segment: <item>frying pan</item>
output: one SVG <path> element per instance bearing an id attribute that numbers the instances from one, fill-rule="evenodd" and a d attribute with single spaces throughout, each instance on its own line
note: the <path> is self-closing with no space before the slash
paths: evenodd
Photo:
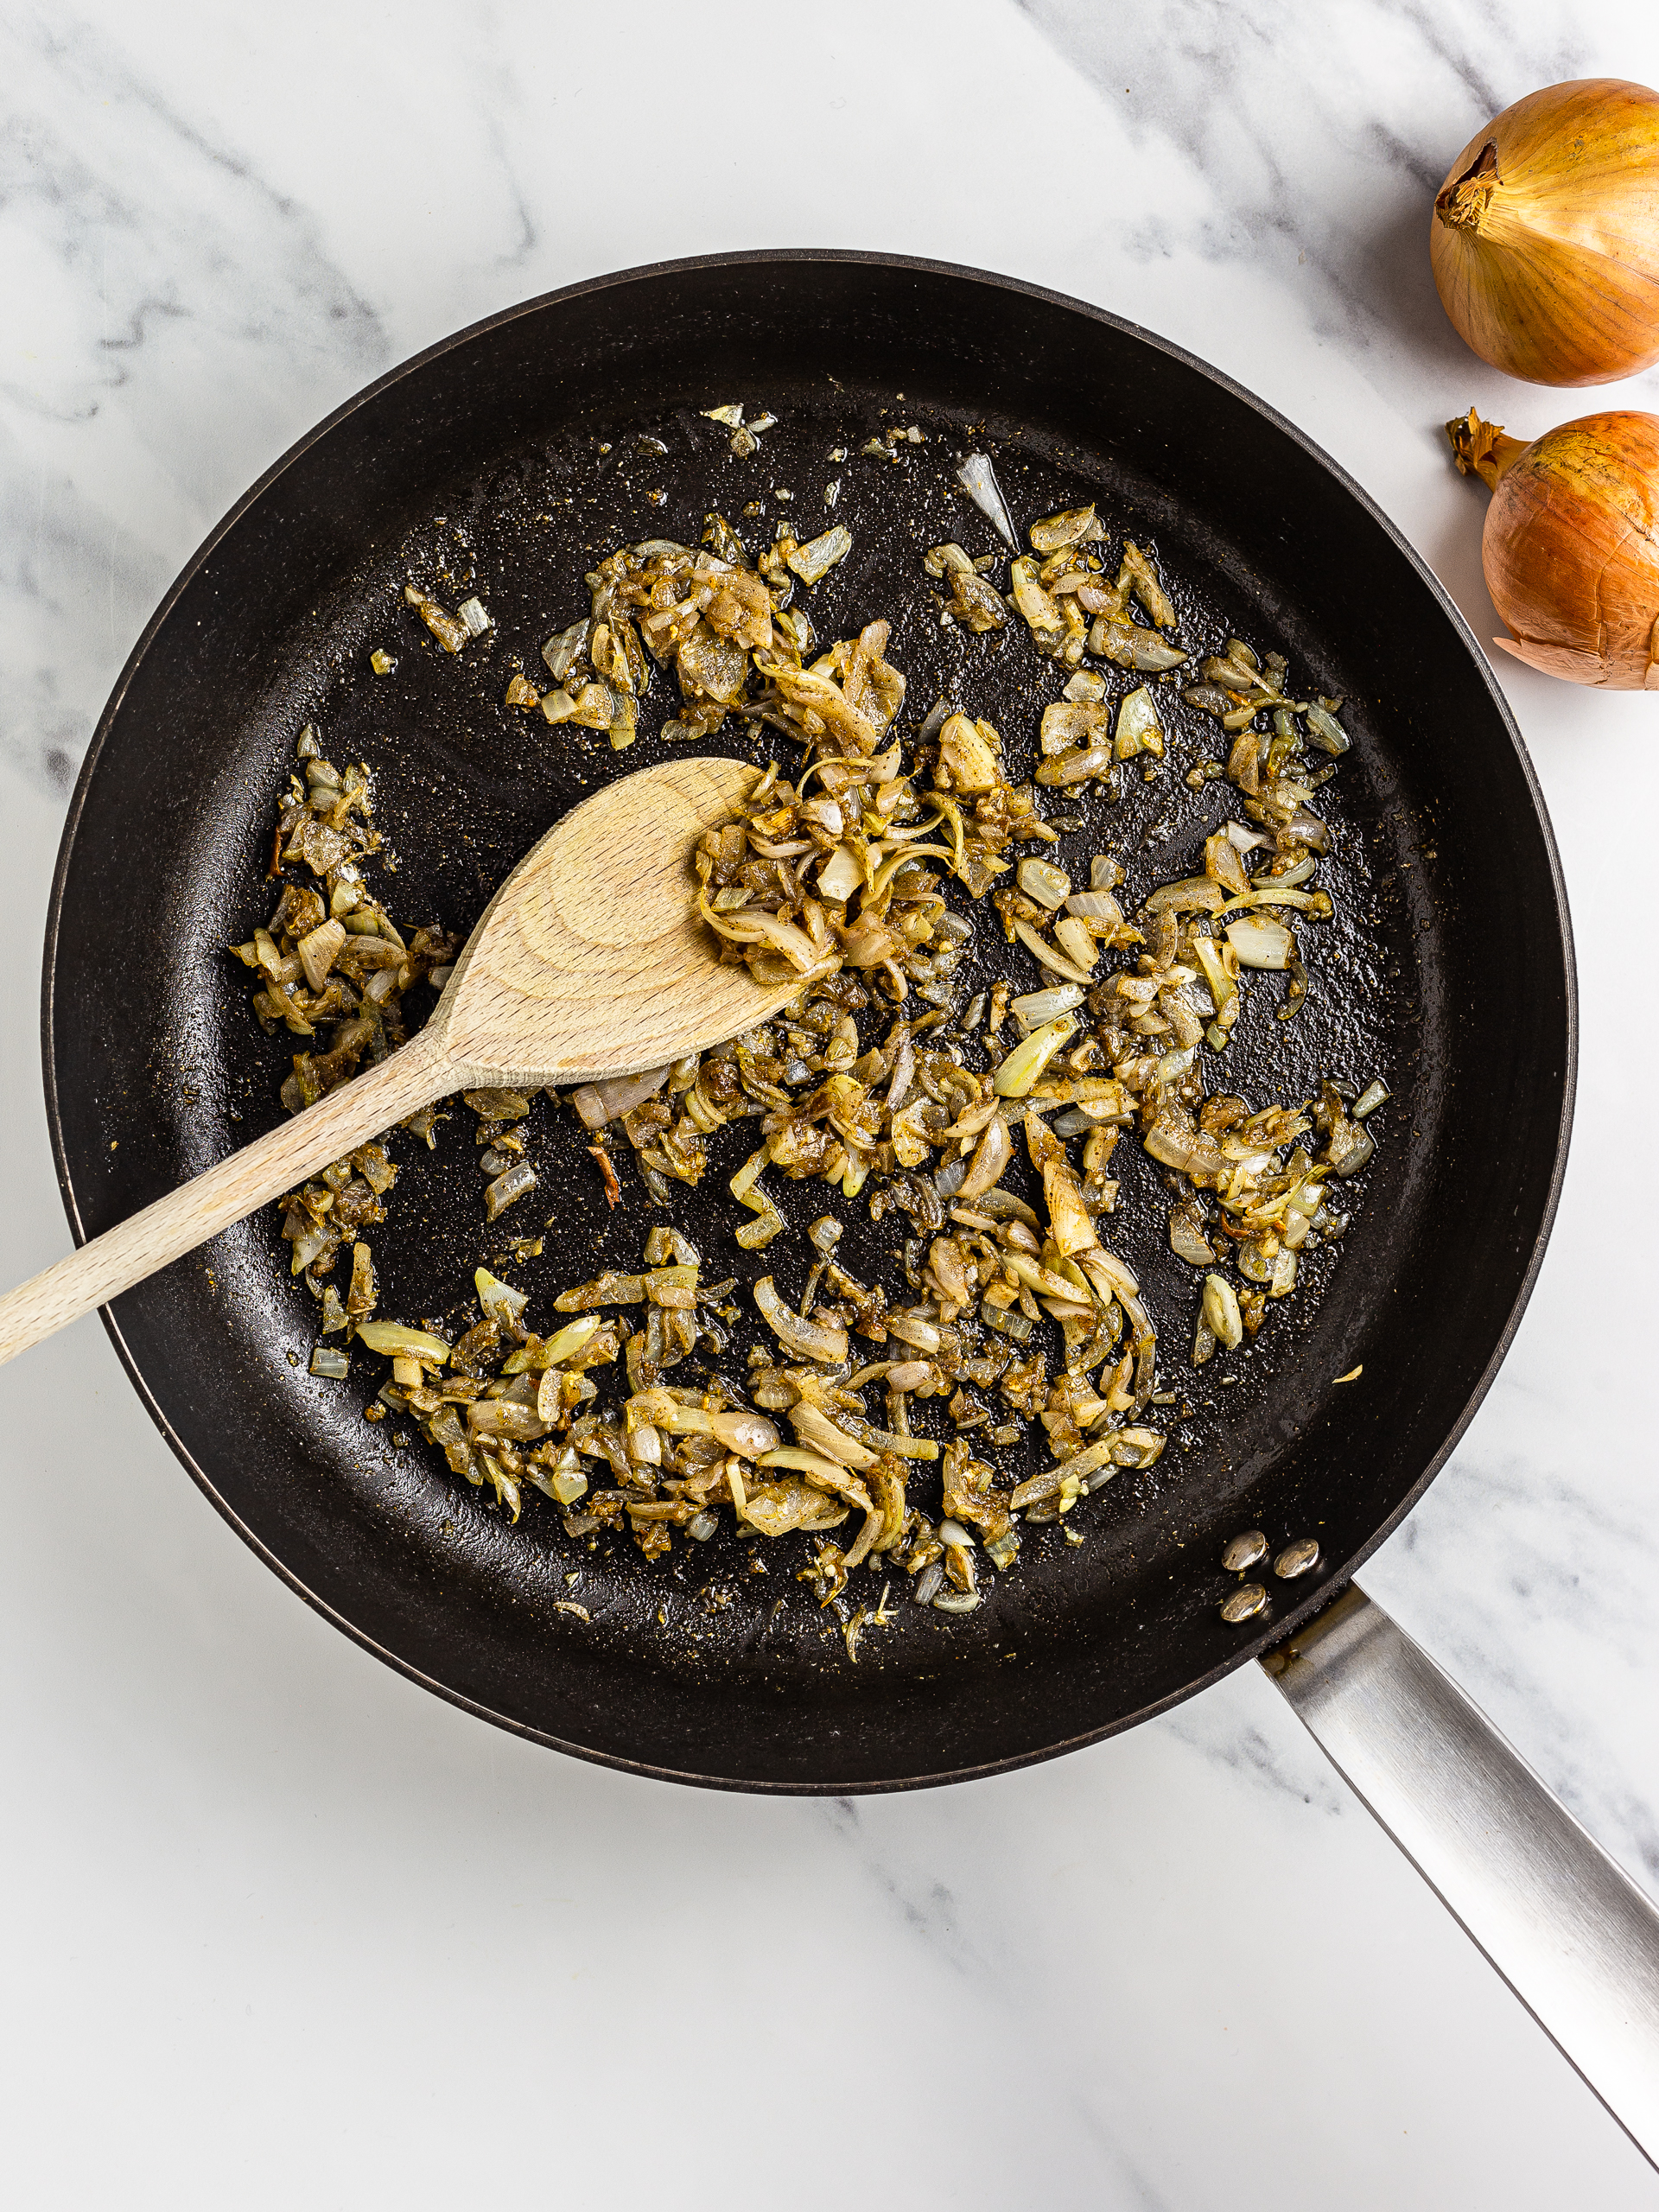
<path id="1" fill-rule="evenodd" d="M 993 718 L 1023 760 L 1053 675 L 1026 646 L 942 626 L 919 556 L 941 538 L 1007 554 L 954 475 L 965 451 L 991 454 L 1017 525 L 1082 499 L 1154 550 L 1180 601 L 1183 637 L 1212 651 L 1230 633 L 1288 655 L 1294 684 L 1342 699 L 1355 746 L 1320 797 L 1336 829 L 1337 923 L 1304 931 L 1313 978 L 1306 1010 L 1287 1026 L 1255 991 L 1224 1077 L 1253 1101 L 1309 1095 L 1322 1074 L 1390 1088 L 1344 1239 L 1318 1252 L 1246 1353 L 1194 1372 L 1185 1359 L 1197 1279 L 1167 1249 L 1159 1173 L 1131 1143 L 1114 1236 L 1159 1319 L 1169 1450 L 1045 1530 L 966 1617 L 893 1602 L 850 1658 L 842 1618 L 795 1577 L 799 1540 L 749 1548 L 730 1529 L 651 1566 L 626 1540 L 576 1540 L 536 1500 L 516 1529 L 400 1430 L 362 1419 L 378 1376 L 324 1381 L 306 1371 L 315 1317 L 268 1211 L 124 1296 L 104 1318 L 161 1430 L 213 1505 L 303 1598 L 387 1662 L 478 1714 L 561 1749 L 664 1778 L 758 1790 L 849 1793 L 947 1782 L 1043 1758 L 1132 1726 L 1264 1654 L 1312 1727 L 1638 2139 L 1655 2145 L 1659 1955 L 1651 1910 L 1429 1662 L 1351 1586 L 1355 1570 L 1422 1495 L 1487 1390 L 1532 1287 L 1556 1205 L 1572 1112 L 1576 1010 L 1567 910 L 1542 799 L 1504 702 L 1436 581 L 1362 493 L 1293 428 L 1200 362 L 1100 311 L 1009 280 L 884 256 L 810 252 L 734 256 L 631 271 L 514 308 L 431 349 L 350 402 L 276 464 L 188 563 L 137 647 L 97 730 L 70 811 L 51 906 L 43 1005 L 48 1101 L 65 1201 L 78 1238 L 102 1230 L 275 1122 L 284 1052 L 257 1032 L 230 944 L 266 917 L 271 814 L 302 724 L 376 772 L 394 912 L 466 931 L 518 855 L 598 780 L 661 755 L 662 682 L 631 754 L 503 705 L 507 673 L 586 608 L 582 572 L 619 542 L 697 535 L 717 510 L 757 545 L 786 517 L 802 537 L 844 519 L 856 550 L 810 597 L 821 639 L 887 614 L 912 729 L 938 696 Z M 538 1099 L 527 1127 L 539 1188 L 513 1215 L 486 1226 L 468 1115 L 458 1111 L 429 1153 L 401 1138 L 402 1178 L 374 1246 L 386 1314 L 459 1316 L 479 1261 L 499 1263 L 538 1301 L 606 1265 L 636 1266 L 652 1211 L 637 1178 L 610 1214 L 569 1111 Z M 1134 898 L 1187 868 L 1231 795 L 1181 775 L 1217 749 L 1214 722 L 1178 705 L 1166 772 L 1069 806 L 1062 861 L 1116 850 Z M 762 1256 L 737 1251 L 726 1179 L 747 1154 L 741 1128 L 674 1216 L 715 1273 L 801 1287 L 805 1223 L 833 1205 L 821 1184 L 781 1185 L 792 1234 Z M 1319 1544 L 1318 1565 L 1243 1628 L 1221 1619 L 1223 1543 L 1249 1528 Z M 482 647 L 443 659 L 400 601 L 410 575 L 448 601 L 480 593 L 495 626 Z M 890 1275 L 907 1221 L 844 1209 L 853 1272 Z M 733 401 L 779 418 L 746 458 L 704 410 Z M 1001 944 L 979 949 L 966 988 L 1035 972 Z M 775 741 L 729 728 L 712 747 L 766 758 Z M 1466 1847 L 1470 1820 L 1500 1835 L 1484 1859 Z M 740 1320 L 722 1360 L 739 1374 L 749 1339 Z"/>

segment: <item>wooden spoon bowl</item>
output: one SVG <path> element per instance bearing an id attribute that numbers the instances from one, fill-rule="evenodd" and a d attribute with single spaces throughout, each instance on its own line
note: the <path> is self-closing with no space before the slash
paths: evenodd
<path id="1" fill-rule="evenodd" d="M 592 1081 L 661 1065 L 720 1042 L 764 1020 L 798 994 L 799 984 L 758 987 L 746 967 L 718 963 L 712 934 L 696 915 L 689 856 L 702 832 L 728 820 L 756 778 L 756 770 L 729 759 L 695 757 L 662 764 L 615 781 L 572 810 L 537 843 L 501 885 L 465 946 L 423 1039 L 437 1035 L 454 1077 L 432 1095 L 492 1084 L 522 1088 Z"/>

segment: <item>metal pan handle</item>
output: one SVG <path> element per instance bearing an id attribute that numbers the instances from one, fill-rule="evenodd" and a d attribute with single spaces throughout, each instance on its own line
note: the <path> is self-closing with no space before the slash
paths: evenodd
<path id="1" fill-rule="evenodd" d="M 1328 1757 L 1563 2053 L 1649 2160 L 1659 2167 L 1659 1910 L 1589 1835 L 1466 1695 L 1380 1607 L 1355 1586 L 1261 1662 Z"/>

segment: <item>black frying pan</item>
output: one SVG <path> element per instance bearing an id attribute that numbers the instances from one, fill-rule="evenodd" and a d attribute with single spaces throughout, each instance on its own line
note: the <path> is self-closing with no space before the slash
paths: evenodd
<path id="1" fill-rule="evenodd" d="M 1381 1073 L 1393 1091 L 1347 1236 L 1237 1361 L 1187 1367 L 1196 1278 L 1164 1248 L 1162 1192 L 1133 1144 L 1116 1242 L 1147 1283 L 1166 1383 L 1184 1395 L 1161 1461 L 1116 1484 L 1028 1543 L 976 1614 L 949 1618 L 903 1602 L 849 1662 L 837 1622 L 793 1576 L 800 1538 L 753 1554 L 728 1533 L 649 1567 L 625 1536 L 588 1552 L 536 1500 L 513 1529 L 427 1452 L 362 1421 L 372 1381 L 311 1379 L 312 1313 L 267 1212 L 143 1286 L 105 1316 L 112 1338 L 168 1440 L 216 1507 L 307 1599 L 391 1664 L 479 1714 L 568 1751 L 671 1778 L 762 1789 L 844 1792 L 946 1781 L 1052 1755 L 1135 1723 L 1256 1655 L 1327 1602 L 1422 1493 L 1488 1388 L 1529 1294 L 1554 1212 L 1571 1116 L 1575 1010 L 1567 915 L 1548 821 L 1515 724 L 1446 594 L 1366 497 L 1290 426 L 1203 365 L 1101 312 L 1009 281 L 874 256 L 772 253 L 688 263 L 600 280 L 512 310 L 435 348 L 353 401 L 276 465 L 187 568 L 135 651 L 94 737 L 67 827 L 48 929 L 43 1033 L 51 1122 L 75 1235 L 105 1229 L 276 1121 L 283 1048 L 258 1033 L 229 944 L 265 917 L 272 799 L 303 721 L 319 719 L 334 758 L 365 758 L 380 774 L 380 819 L 401 859 L 393 910 L 466 930 L 520 852 L 596 779 L 658 758 L 664 684 L 630 755 L 501 706 L 508 667 L 585 609 L 582 570 L 619 540 L 696 534 L 709 507 L 758 537 L 784 512 L 823 528 L 830 480 L 859 549 L 811 601 L 822 638 L 890 613 L 913 726 L 943 689 L 1001 723 L 1020 757 L 1053 680 L 1015 640 L 989 649 L 939 628 L 918 556 L 942 537 L 997 550 L 990 528 L 952 485 L 955 457 L 972 445 L 992 452 L 1017 523 L 1090 496 L 1179 579 L 1185 635 L 1282 649 L 1306 689 L 1344 695 L 1356 743 L 1333 785 L 1338 906 L 1365 922 L 1318 932 L 1308 1009 L 1285 1030 L 1260 992 L 1231 1056 L 1251 1102 Z M 387 1313 L 455 1308 L 479 1261 L 552 1217 L 544 1256 L 509 1270 L 538 1300 L 604 1264 L 635 1265 L 650 1213 L 630 1166 L 627 1205 L 609 1218 L 570 1116 L 538 1103 L 531 1131 L 541 1189 L 490 1233 L 464 1112 L 430 1156 L 407 1144 L 392 1222 L 374 1238 Z M 1178 770 L 1215 750 L 1214 726 L 1193 711 L 1172 746 L 1178 772 L 1109 806 L 1092 798 L 1061 856 L 1118 849 L 1135 895 L 1177 872 L 1228 800 L 1224 785 L 1195 802 Z M 730 1244 L 741 1129 L 678 1217 L 714 1269 L 800 1284 L 804 1224 L 828 1205 L 821 1184 L 783 1186 L 794 1235 L 752 1259 Z M 1246 1526 L 1320 1541 L 1321 1566 L 1246 1630 L 1220 1620 L 1222 1542 Z M 442 664 L 397 598 L 408 574 L 481 592 L 498 626 L 492 646 Z M 781 418 L 747 461 L 697 410 L 734 398 Z M 854 1267 L 868 1276 L 898 1231 L 848 1208 Z M 872 432 L 899 421 L 927 433 L 900 465 L 859 456 Z M 383 683 L 366 666 L 378 644 L 400 661 Z"/>

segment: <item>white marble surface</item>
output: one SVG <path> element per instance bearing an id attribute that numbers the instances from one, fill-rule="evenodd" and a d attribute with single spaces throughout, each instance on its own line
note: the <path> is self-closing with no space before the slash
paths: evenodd
<path id="1" fill-rule="evenodd" d="M 0 2109 L 11 2202 L 29 2206 L 449 2205 L 459 2198 L 596 2206 L 1085 2203 L 1109 2208 L 1655 2207 L 1659 2184 L 1251 1671 L 1138 1733 L 1039 1770 L 942 1794 L 833 1806 L 677 1792 L 566 1762 L 462 1718 L 374 1664 L 283 1590 L 209 1511 L 155 1435 L 92 1319 L 1 1375 L 4 2010 Z M 156 597 L 219 512 L 283 447 L 373 372 L 493 308 L 603 269 L 721 247 L 814 243 L 894 248 L 1004 269 L 1114 307 L 1213 359 L 1304 425 L 1375 493 L 1488 634 L 1475 495 L 1446 466 L 1437 425 L 1467 404 L 1534 432 L 1583 406 L 1485 371 L 1443 323 L 1426 270 L 1427 198 L 1464 138 L 1510 99 L 1565 75 L 1659 76 L 1659 18 L 1623 0 L 1599 23 L 1555 1 L 1044 1 L 820 7 L 289 6 L 10 4 L 0 12 L 0 739 L 8 1280 L 63 1249 L 34 1045 L 41 927 L 66 790 L 107 689 Z M 1548 793 L 1575 907 L 1586 1027 L 1574 1162 L 1545 1274 L 1505 1373 L 1446 1474 L 1366 1577 L 1640 1879 L 1659 1889 L 1659 1553 L 1649 1419 L 1654 1205 L 1637 1117 L 1659 1078 L 1642 982 L 1659 762 L 1651 700 L 1582 696 L 1508 664 L 1501 670 Z M 1659 404 L 1655 378 L 1597 398 Z"/>

